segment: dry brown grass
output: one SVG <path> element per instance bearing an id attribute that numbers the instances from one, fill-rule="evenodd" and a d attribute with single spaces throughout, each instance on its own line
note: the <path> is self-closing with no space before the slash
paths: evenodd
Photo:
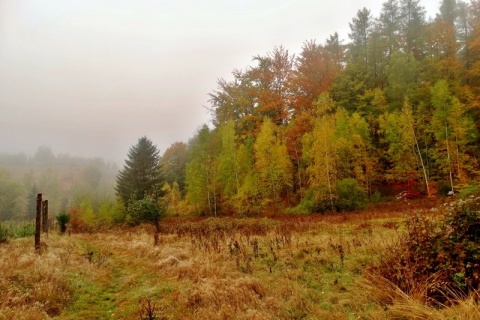
<path id="1" fill-rule="evenodd" d="M 147 310 L 162 319 L 477 319 L 469 315 L 479 306 L 473 297 L 447 309 L 435 309 L 425 306 L 419 286 L 418 296 L 407 296 L 390 283 L 379 278 L 364 276 L 365 269 L 378 261 L 386 248 L 393 243 L 402 229 L 403 212 L 388 213 L 377 208 L 368 214 L 295 217 L 277 217 L 269 219 L 241 219 L 227 218 L 196 220 L 170 220 L 163 224 L 160 246 L 154 247 L 149 227 L 110 230 L 106 232 L 65 236 L 52 236 L 44 253 L 39 255 L 33 253 L 33 241 L 15 240 L 0 246 L 0 265 L 6 276 L 0 279 L 0 289 L 7 294 L 0 297 L 0 319 L 45 319 L 56 316 L 60 319 L 139 319 Z"/>
<path id="2" fill-rule="evenodd" d="M 41 254 L 34 253 L 33 241 L 25 239 L 11 241 L 8 245 L 0 245 L 0 269 L 2 273 L 0 280 L 0 319 L 45 319 L 49 317 L 59 315 L 72 298 L 66 275 L 67 265 L 72 262 L 69 259 L 69 252 L 75 244 L 66 239 L 59 239 L 54 246 L 44 247 Z"/>
<path id="3" fill-rule="evenodd" d="M 372 299 L 385 308 L 385 318 L 392 319 L 414 319 L 437 320 L 450 320 L 454 319 L 463 320 L 467 320 L 480 319 L 480 308 L 478 304 L 479 298 L 478 293 L 467 298 L 459 297 L 456 300 L 450 299 L 448 306 L 440 307 L 433 307 L 428 304 L 427 290 L 435 283 L 435 279 L 430 279 L 424 283 L 420 283 L 414 288 L 410 294 L 406 294 L 394 284 L 387 280 L 376 275 L 366 274 L 364 278 L 360 281 L 365 293 Z"/>

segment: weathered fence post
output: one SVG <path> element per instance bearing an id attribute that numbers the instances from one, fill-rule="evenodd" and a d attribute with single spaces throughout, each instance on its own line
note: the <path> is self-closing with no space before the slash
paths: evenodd
<path id="1" fill-rule="evenodd" d="M 42 203 L 42 233 L 46 233 L 48 238 L 48 231 L 49 227 L 48 222 L 48 200 L 43 200 Z"/>
<path id="2" fill-rule="evenodd" d="M 41 215 L 42 199 L 42 195 L 40 192 L 38 195 L 37 193 L 36 206 L 36 211 L 35 230 L 35 251 L 39 251 L 40 249 L 40 239 L 41 219 Z"/>

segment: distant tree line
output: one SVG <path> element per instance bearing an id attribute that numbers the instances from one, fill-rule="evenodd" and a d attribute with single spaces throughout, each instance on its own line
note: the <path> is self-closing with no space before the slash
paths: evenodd
<path id="1" fill-rule="evenodd" d="M 49 210 L 53 216 L 62 211 L 67 211 L 71 207 L 77 207 L 90 214 L 92 220 L 96 219 L 98 214 L 109 217 L 115 205 L 115 194 L 113 190 L 117 168 L 115 164 L 106 162 L 99 158 L 87 159 L 79 157 L 73 157 L 67 154 L 55 155 L 49 147 L 41 146 L 31 157 L 23 153 L 14 154 L 0 153 L 0 221 L 11 220 L 23 220 L 34 219 L 36 211 L 36 201 L 37 193 L 42 193 L 49 201 Z"/>

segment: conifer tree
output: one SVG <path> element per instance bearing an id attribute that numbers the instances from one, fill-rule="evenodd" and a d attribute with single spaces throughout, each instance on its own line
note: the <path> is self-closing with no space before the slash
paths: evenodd
<path id="1" fill-rule="evenodd" d="M 117 176 L 117 185 L 115 189 L 122 202 L 126 205 L 132 200 L 138 200 L 142 199 L 147 195 L 159 196 L 159 188 L 162 180 L 161 175 L 161 170 L 159 164 L 159 149 L 145 136 L 138 140 L 138 143 L 130 148 L 124 167 Z"/>

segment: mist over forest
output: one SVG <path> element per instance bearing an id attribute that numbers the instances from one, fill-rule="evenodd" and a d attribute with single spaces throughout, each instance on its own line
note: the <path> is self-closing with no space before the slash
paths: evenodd
<path id="1" fill-rule="evenodd" d="M 163 194 L 172 214 L 214 215 L 231 214 L 262 214 L 270 211 L 297 213 L 332 212 L 361 208 L 367 204 L 404 192 L 412 197 L 454 193 L 476 184 L 479 176 L 479 120 L 480 12 L 478 0 L 470 3 L 442 0 L 435 17 L 428 19 L 421 1 L 385 1 L 377 17 L 367 8 L 359 9 L 349 24 L 349 42 L 343 41 L 335 31 L 325 41 L 306 40 L 298 54 L 281 45 L 273 47 L 271 51 L 253 56 L 251 66 L 233 70 L 229 79 L 219 78 L 209 95 L 210 123 L 200 127 L 187 142 L 175 141 L 165 150 L 156 149 L 158 136 L 149 136 L 154 172 L 160 164 L 159 176 L 152 179 L 159 183 L 157 195 Z M 62 154 L 55 155 L 49 147 L 40 147 L 35 154 L 0 154 L 3 195 L 1 219 L 31 217 L 30 199 L 38 191 L 50 199 L 53 212 L 76 207 L 90 222 L 108 220 L 125 221 L 127 200 L 116 202 L 115 195 L 119 188 L 116 165 L 100 159 L 84 159 Z M 125 151 L 126 161 L 143 163 L 145 159 L 128 159 Z"/>
<path id="2" fill-rule="evenodd" d="M 306 39 L 298 53 L 280 42 L 267 50 L 252 38 L 273 24 L 275 37 L 297 36 L 294 26 L 344 18 L 346 7 L 355 1 L 240 1 L 231 8 L 220 1 L 206 1 L 184 10 L 184 2 L 69 1 L 23 1 L 7 1 L 9 26 L 20 26 L 21 33 L 0 31 L 0 48 L 5 34 L 11 51 L 0 53 L 1 108 L 13 111 L 0 117 L 1 142 L 0 167 L 0 319 L 426 319 L 480 319 L 480 1 L 441 0 L 433 17 L 419 0 L 386 0 L 375 14 L 368 8 L 359 9 L 348 24 L 348 42 L 335 32 L 323 39 Z M 218 70 L 201 59 L 202 45 L 224 35 L 234 46 L 209 46 L 209 59 L 224 60 L 223 53 L 244 45 L 224 23 L 238 23 L 246 40 L 259 48 L 247 66 L 232 65 L 229 77 L 219 77 L 208 93 L 208 105 L 197 107 L 211 118 L 198 126 L 199 115 L 184 108 L 184 98 L 201 101 L 189 89 L 203 90 L 202 75 L 189 66 Z M 47 86 L 26 61 L 31 51 L 23 48 L 36 40 L 40 48 L 48 47 L 41 30 L 50 30 L 46 39 L 72 51 L 62 63 L 56 54 L 43 52 L 41 67 L 56 65 Z M 108 65 L 97 64 L 98 52 L 90 51 L 92 60 L 84 64 L 84 51 L 69 46 L 73 38 L 85 47 L 99 49 Z M 31 154 L 10 152 L 38 143 L 25 137 L 40 133 L 35 138 L 46 143 Z M 158 53 L 170 50 L 171 43 L 183 48 L 169 60 Z M 51 146 L 85 155 L 100 152 L 102 157 L 77 157 Z M 73 35 L 62 38 L 63 26 L 72 27 Z M 181 24 L 183 35 L 177 39 L 173 32 Z M 18 64 L 3 63 L 5 55 Z M 32 115 L 32 125 L 22 119 Z M 25 26 L 16 16 L 27 18 Z M 80 60 L 71 59 L 79 50 Z"/>
<path id="3" fill-rule="evenodd" d="M 116 175 L 118 170 L 116 163 L 106 162 L 100 158 L 91 159 L 71 156 L 67 154 L 55 154 L 50 147 L 41 146 L 32 156 L 22 153 L 12 154 L 0 153 L 0 220 L 21 219 L 32 219 L 36 216 L 35 201 L 37 193 L 42 193 L 44 199 L 48 199 L 52 214 L 55 215 L 71 206 L 76 206 L 83 209 L 98 212 L 102 204 L 113 203 L 115 196 L 114 188 Z"/>

